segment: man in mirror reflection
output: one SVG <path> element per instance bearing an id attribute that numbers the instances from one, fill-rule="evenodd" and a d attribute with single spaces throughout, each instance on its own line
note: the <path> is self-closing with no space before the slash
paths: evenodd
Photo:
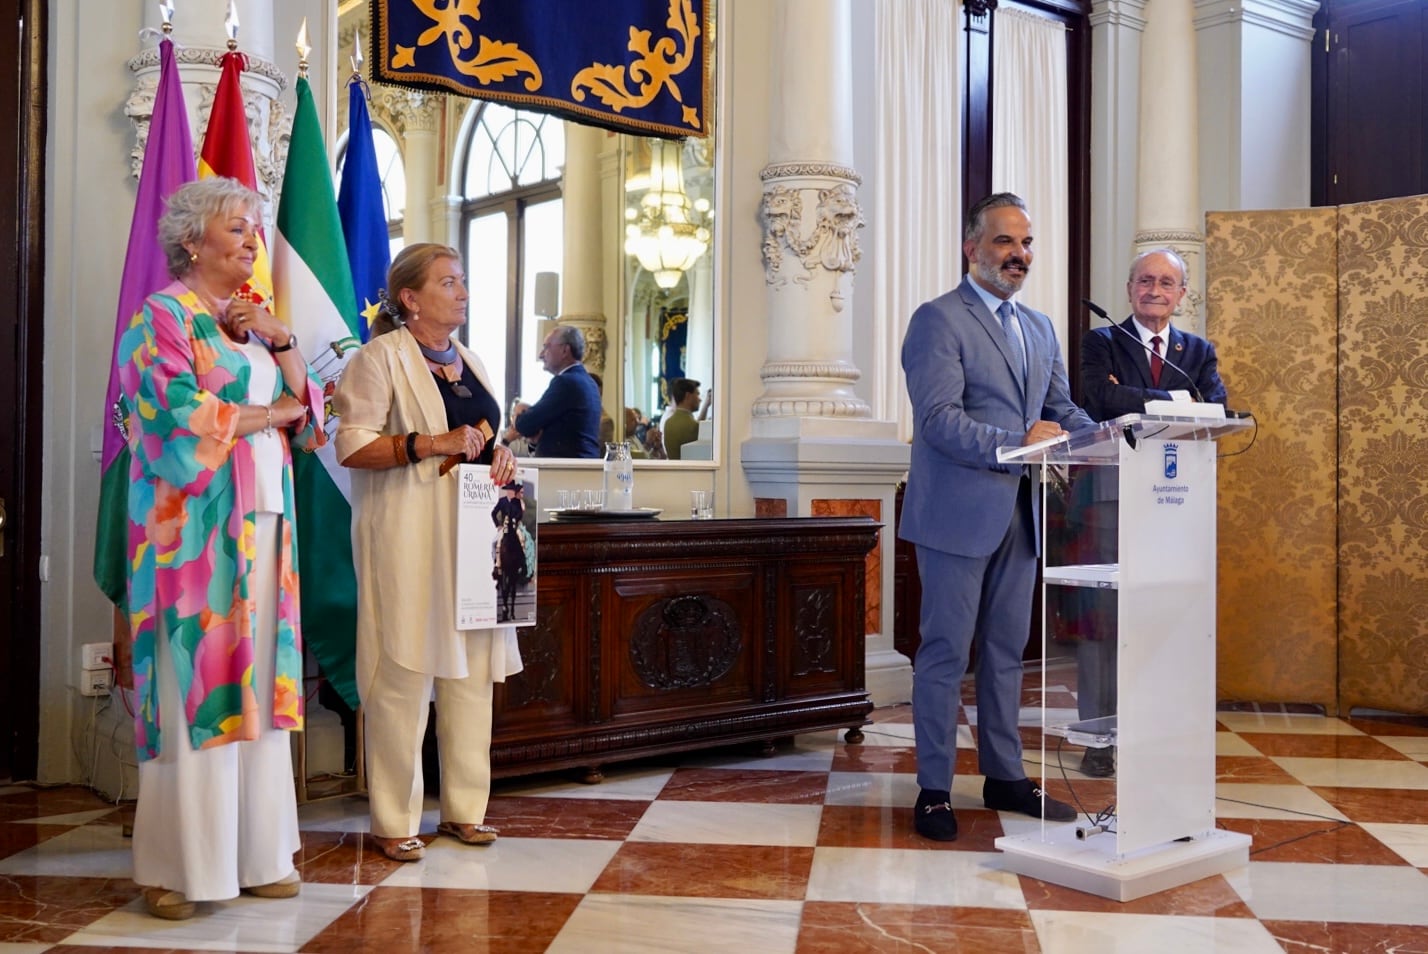
<path id="1" fill-rule="evenodd" d="M 681 459 L 681 447 L 699 438 L 699 422 L 706 419 L 709 408 L 708 400 L 701 401 L 701 382 L 688 378 L 676 378 L 671 385 L 671 407 L 664 420 L 664 446 L 669 459 Z"/>
<path id="2" fill-rule="evenodd" d="M 502 432 L 500 441 L 508 447 L 515 456 L 522 457 L 535 456 L 535 442 L 519 433 L 516 428 L 515 422 L 531 405 L 517 397 L 512 403 L 507 416 L 507 426 Z"/>
<path id="3" fill-rule="evenodd" d="M 1145 411 L 1146 401 L 1178 399 L 1224 403 L 1227 391 L 1218 373 L 1216 349 L 1208 340 L 1172 327 L 1172 318 L 1188 290 L 1186 261 L 1171 248 L 1141 252 L 1130 265 L 1126 290 L 1132 313 L 1117 329 L 1109 326 L 1093 329 L 1082 340 L 1081 363 L 1085 411 L 1098 422 Z M 1115 716 L 1117 709 L 1117 614 L 1116 591 L 1090 588 L 1058 588 L 1056 613 L 1064 618 L 1064 633 L 1076 643 L 1078 666 L 1078 715 L 1082 721 Z M 1119 508 L 1116 472 L 1111 468 L 1086 467 L 1078 469 L 1068 503 L 1066 519 L 1072 563 L 1101 564 L 1117 562 L 1116 546 Z M 1113 748 L 1087 748 L 1079 770 L 1094 777 L 1110 777 L 1115 771 Z"/>
<path id="4" fill-rule="evenodd" d="M 539 458 L 599 458 L 604 455 L 600 441 L 601 405 L 599 390 L 594 380 L 582 363 L 586 348 L 584 336 L 578 328 L 570 325 L 558 325 L 546 335 L 538 357 L 552 378 L 541 398 L 522 413 L 513 424 L 520 435 L 536 440 L 535 456 Z"/>

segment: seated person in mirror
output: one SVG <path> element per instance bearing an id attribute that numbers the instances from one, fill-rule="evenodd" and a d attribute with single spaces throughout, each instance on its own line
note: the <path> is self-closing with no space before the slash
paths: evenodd
<path id="1" fill-rule="evenodd" d="M 595 382 L 598 392 L 601 396 L 600 424 L 599 439 L 602 445 L 615 441 L 615 427 L 613 418 L 605 409 L 603 405 L 603 376 L 591 371 L 590 376 Z"/>
<path id="2" fill-rule="evenodd" d="M 539 458 L 599 458 L 603 456 L 600 434 L 601 403 L 597 385 L 582 363 L 585 353 L 585 338 L 577 327 L 560 324 L 545 337 L 539 356 L 545 369 L 553 377 L 542 397 L 521 414 L 514 424 L 519 434 L 536 440 L 535 456 Z"/>
<path id="3" fill-rule="evenodd" d="M 535 455 L 535 441 L 520 434 L 515 427 L 515 420 L 530 407 L 529 403 L 521 401 L 518 397 L 512 404 L 507 417 L 507 427 L 502 431 L 500 442 L 509 448 L 514 455 L 520 457 L 529 457 Z"/>
<path id="4" fill-rule="evenodd" d="M 699 423 L 707 418 L 709 407 L 708 400 L 701 402 L 701 382 L 688 378 L 676 378 L 671 385 L 672 405 L 664 420 L 664 446 L 669 459 L 681 459 L 682 446 L 698 439 Z M 694 416 L 697 408 L 699 417 Z"/>

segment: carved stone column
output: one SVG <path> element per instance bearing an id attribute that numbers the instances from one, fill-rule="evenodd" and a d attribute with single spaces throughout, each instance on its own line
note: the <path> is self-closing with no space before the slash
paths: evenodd
<path id="1" fill-rule="evenodd" d="M 1190 287 L 1174 319 L 1183 330 L 1204 335 L 1204 252 L 1203 215 L 1199 190 L 1198 155 L 1196 38 L 1193 26 L 1194 0 L 1156 0 L 1148 5 L 1141 60 L 1137 192 L 1136 253 L 1169 245 L 1188 263 Z"/>
<path id="2" fill-rule="evenodd" d="M 892 647 L 895 487 L 906 471 L 910 448 L 897 439 L 895 422 L 874 420 L 868 404 L 853 390 L 862 375 L 852 360 L 852 297 L 863 217 L 856 194 L 862 179 L 853 168 L 850 0 L 780 0 L 771 11 L 772 91 L 768 163 L 761 173 L 762 255 L 766 285 L 767 352 L 759 373 L 765 390 L 752 404 L 751 438 L 741 444 L 741 460 L 760 516 L 868 516 L 883 524 L 878 550 L 869 557 L 865 663 L 868 688 L 879 705 L 908 699 L 910 691 L 909 661 Z"/>
<path id="3" fill-rule="evenodd" d="M 1140 66 L 1147 0 L 1094 0 L 1090 17 L 1092 34 L 1091 131 L 1091 194 L 1097 198 L 1091 205 L 1091 298 L 1119 315 L 1125 300 L 1125 279 L 1128 259 L 1134 246 L 1136 223 L 1136 195 L 1124 187 L 1125 170 L 1136 169 L 1141 75 Z M 1177 137 L 1183 132 L 1178 126 L 1173 133 Z"/>
<path id="4" fill-rule="evenodd" d="M 252 1 L 237 4 L 239 17 L 238 48 L 249 60 L 241 82 L 250 138 L 253 146 L 258 190 L 264 200 L 264 220 L 270 228 L 273 224 L 286 159 L 290 120 L 279 97 L 288 83 L 284 74 L 269 59 L 273 46 L 271 5 Z M 196 152 L 201 150 L 218 83 L 221 58 L 228 52 L 224 23 L 227 1 L 191 0 L 175 14 L 175 57 L 181 80 Z M 137 136 L 130 154 L 131 175 L 139 177 L 158 82 L 159 54 L 157 44 L 127 61 L 136 81 L 124 105 L 124 113 L 135 125 Z M 146 25 L 157 37 L 161 21 L 157 4 L 146 5 Z"/>
<path id="5" fill-rule="evenodd" d="M 871 409 L 851 390 L 862 374 L 852 362 L 851 319 L 848 304 L 860 251 L 858 230 L 864 224 L 856 193 L 862 178 L 852 169 L 851 106 L 851 58 L 847 0 L 787 0 L 778 4 L 775 20 L 775 89 L 782 93 L 772 112 L 769 164 L 762 170 L 763 196 L 760 212 L 764 236 L 762 248 L 769 315 L 768 353 L 760 375 L 766 390 L 753 406 L 756 434 L 784 431 L 759 426 L 765 418 L 869 418 Z"/>
<path id="6" fill-rule="evenodd" d="M 438 154 L 436 133 L 445 101 L 445 97 L 372 84 L 370 105 L 375 120 L 378 116 L 390 128 L 396 131 L 401 146 L 408 201 L 403 213 L 403 235 L 407 244 L 429 241 L 448 242 L 446 221 L 436 221 L 428 197 L 437 196 L 436 186 L 437 172 L 441 158 Z"/>
<path id="7" fill-rule="evenodd" d="M 589 371 L 605 376 L 608 353 L 612 345 L 603 306 L 602 256 L 603 252 L 600 153 L 607 134 L 600 128 L 569 122 L 565 124 L 566 149 L 562 183 L 563 205 L 563 267 L 559 322 L 579 327 L 586 339 L 587 351 L 584 363 Z M 604 394 L 607 412 L 615 405 L 610 399 L 618 392 L 615 383 L 607 380 Z"/>

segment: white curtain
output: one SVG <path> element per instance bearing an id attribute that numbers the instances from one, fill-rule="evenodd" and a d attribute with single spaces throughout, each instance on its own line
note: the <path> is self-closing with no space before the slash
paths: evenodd
<path id="1" fill-rule="evenodd" d="M 1065 26 L 1060 23 L 1020 10 L 1000 9 L 994 15 L 992 54 L 992 179 L 994 192 L 1011 191 L 1026 200 L 1032 221 L 1035 258 L 1018 300 L 1051 316 L 1064 354 L 1067 346 L 1067 310 L 1069 257 L 1067 81 Z"/>
<path id="2" fill-rule="evenodd" d="M 911 313 L 922 303 L 953 288 L 960 281 L 961 205 L 961 92 L 958 63 L 960 5 L 952 0 L 883 0 L 877 5 L 874 43 L 878 125 L 876 152 L 875 216 L 870 223 L 874 252 L 873 297 L 877 314 L 875 418 L 897 420 L 900 439 L 911 440 L 911 412 L 900 367 L 901 344 Z"/>

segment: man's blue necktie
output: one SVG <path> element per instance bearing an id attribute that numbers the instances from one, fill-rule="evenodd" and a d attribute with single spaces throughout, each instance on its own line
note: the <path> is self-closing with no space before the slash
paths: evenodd
<path id="1" fill-rule="evenodd" d="M 998 313 L 1012 356 L 1013 364 L 1019 383 L 1024 383 L 1026 368 L 1025 351 L 1015 323 L 1015 310 L 1011 302 L 1005 301 L 998 307 Z"/>

